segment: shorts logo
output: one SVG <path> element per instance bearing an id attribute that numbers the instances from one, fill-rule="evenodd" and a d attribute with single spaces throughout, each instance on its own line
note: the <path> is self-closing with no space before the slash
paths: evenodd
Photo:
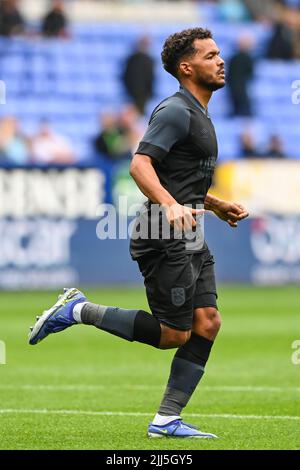
<path id="1" fill-rule="evenodd" d="M 171 294 L 172 302 L 174 306 L 178 307 L 182 306 L 185 302 L 185 289 L 181 287 L 179 287 L 171 289 Z"/>

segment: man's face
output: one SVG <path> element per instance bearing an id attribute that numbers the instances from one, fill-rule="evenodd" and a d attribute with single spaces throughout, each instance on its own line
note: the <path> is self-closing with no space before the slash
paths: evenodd
<path id="1" fill-rule="evenodd" d="M 225 76 L 224 61 L 220 56 L 220 51 L 213 39 L 205 39 L 201 40 L 197 39 L 194 42 L 194 47 L 197 51 L 195 55 L 185 60 L 182 60 L 180 64 L 180 69 L 184 77 L 189 78 L 194 82 L 212 91 L 215 91 L 225 86 Z"/>

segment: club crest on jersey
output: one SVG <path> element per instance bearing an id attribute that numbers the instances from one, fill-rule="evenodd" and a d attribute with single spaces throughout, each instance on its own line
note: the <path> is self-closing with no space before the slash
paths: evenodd
<path id="1" fill-rule="evenodd" d="M 202 128 L 200 132 L 200 137 L 203 139 L 209 139 L 209 134 L 210 134 L 208 130 L 206 128 Z"/>
<path id="2" fill-rule="evenodd" d="M 185 289 L 182 287 L 179 287 L 171 289 L 171 294 L 172 302 L 174 306 L 178 307 L 182 306 L 185 302 Z"/>

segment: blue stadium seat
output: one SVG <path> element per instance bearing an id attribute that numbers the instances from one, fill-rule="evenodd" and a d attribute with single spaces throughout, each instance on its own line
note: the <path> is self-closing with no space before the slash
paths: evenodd
<path id="1" fill-rule="evenodd" d="M 79 158 L 84 158 L 91 139 L 98 129 L 98 117 L 101 111 L 107 108 L 118 109 L 128 100 L 120 79 L 126 57 L 133 49 L 138 38 L 146 33 L 152 37 L 152 54 L 156 61 L 155 95 L 147 106 L 148 114 L 159 101 L 177 90 L 178 86 L 176 80 L 168 74 L 162 71 L 160 55 L 162 45 L 167 35 L 190 25 L 180 24 L 153 24 L 145 29 L 145 25 L 124 23 L 121 28 L 119 23 L 105 23 L 101 24 L 81 24 L 72 26 L 72 40 L 36 40 L 18 38 L 10 40 L 0 37 L 0 79 L 7 82 L 8 104 L 0 107 L 0 117 L 11 112 L 20 118 L 29 134 L 38 124 L 42 118 L 49 118 L 56 128 L 78 142 Z M 275 130 L 279 133 L 289 154 L 295 158 L 300 156 L 298 149 L 299 130 L 299 106 L 292 105 L 292 81 L 300 79 L 300 61 L 287 62 L 262 60 L 261 57 L 270 34 L 270 27 L 260 24 L 232 24 L 229 29 L 228 24 L 217 22 L 207 26 L 215 32 L 215 38 L 221 48 L 223 57 L 228 58 L 234 51 L 238 37 L 248 31 L 256 40 L 255 52 L 258 58 L 256 65 L 255 78 L 251 86 L 250 92 L 257 115 L 252 123 L 257 139 L 262 142 Z M 228 119 L 230 106 L 226 90 L 221 90 L 215 94 L 210 104 L 210 112 L 216 124 L 220 145 L 220 159 L 239 157 L 239 139 L 248 121 L 244 119 Z"/>

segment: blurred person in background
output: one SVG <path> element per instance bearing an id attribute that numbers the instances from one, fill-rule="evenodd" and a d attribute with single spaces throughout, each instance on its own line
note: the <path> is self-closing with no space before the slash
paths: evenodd
<path id="1" fill-rule="evenodd" d="M 37 164 L 47 165 L 56 164 L 63 164 L 67 165 L 75 163 L 74 151 L 71 142 L 64 136 L 62 136 L 54 132 L 50 125 L 47 121 L 43 121 L 40 126 L 39 132 L 31 139 L 31 150 L 33 162 Z"/>
<path id="2" fill-rule="evenodd" d="M 283 143 L 279 135 L 273 134 L 275 135 L 271 135 L 268 143 L 268 147 L 266 151 L 262 156 L 265 158 L 286 158 L 285 151 L 284 153 Z"/>
<path id="3" fill-rule="evenodd" d="M 52 6 L 51 10 L 47 13 L 42 22 L 42 28 L 41 26 L 43 36 L 50 38 L 61 37 L 65 37 L 67 34 L 66 29 L 68 25 L 67 18 L 65 12 L 65 6 L 63 0 L 53 0 Z"/>
<path id="4" fill-rule="evenodd" d="M 284 15 L 282 15 L 283 20 L 286 26 L 289 30 L 293 44 L 293 58 L 298 59 L 300 58 L 300 0 L 297 2 L 292 2 L 285 8 Z"/>
<path id="5" fill-rule="evenodd" d="M 5 117 L 0 122 L 0 163 L 16 165 L 24 165 L 28 164 L 30 159 L 29 156 L 30 155 L 29 148 L 29 143 L 28 139 L 24 136 L 20 130 L 18 122 L 16 118 L 12 117 Z"/>
<path id="6" fill-rule="evenodd" d="M 117 161 L 126 158 L 131 158 L 133 151 L 136 146 L 140 136 L 140 133 L 138 129 L 139 115 L 134 105 L 128 105 L 122 109 L 119 115 L 109 112 L 104 113 L 101 117 L 100 126 L 100 132 L 93 142 L 96 152 L 100 155 L 104 156 L 113 161 Z"/>
<path id="7" fill-rule="evenodd" d="M 127 140 L 130 147 L 131 157 L 137 147 L 145 129 L 145 124 L 143 116 L 141 116 L 136 106 L 132 104 L 128 104 L 123 107 L 119 117 L 120 127 Z"/>
<path id="8" fill-rule="evenodd" d="M 106 112 L 101 116 L 100 125 L 100 132 L 95 138 L 93 143 L 96 153 L 100 155 L 100 156 L 104 156 L 113 161 L 122 159 L 124 155 L 128 155 L 129 150 L 128 146 L 124 147 L 124 139 L 117 118 L 114 114 L 110 112 Z"/>
<path id="9" fill-rule="evenodd" d="M 253 159 L 276 158 L 285 158 L 286 156 L 284 152 L 282 140 L 279 136 L 275 134 L 271 135 L 269 141 L 267 145 L 267 148 L 264 152 L 262 144 L 259 148 L 256 147 L 255 142 L 253 137 L 253 133 L 247 130 L 242 133 L 240 141 L 241 149 L 241 156 L 248 159 Z"/>
<path id="10" fill-rule="evenodd" d="M 294 52 L 293 35 L 291 30 L 288 25 L 281 21 L 277 21 L 274 25 L 272 34 L 268 44 L 266 54 L 266 58 L 273 60 L 292 60 L 294 57 Z"/>
<path id="11" fill-rule="evenodd" d="M 254 60 L 250 52 L 253 46 L 253 39 L 248 36 L 243 36 L 239 39 L 238 46 L 239 46 L 238 50 L 231 58 L 228 63 L 227 80 L 232 107 L 232 116 L 251 116 L 253 113 L 251 101 L 249 96 L 248 87 L 254 75 Z"/>
<path id="12" fill-rule="evenodd" d="M 247 8 L 242 0 L 219 0 L 219 11 L 220 17 L 223 21 L 234 22 L 242 22 L 250 20 L 250 16 Z"/>
<path id="13" fill-rule="evenodd" d="M 256 158 L 257 156 L 257 148 L 256 150 L 255 144 L 252 133 L 249 131 L 244 131 L 241 136 L 240 138 L 241 156 L 247 158 Z"/>
<path id="14" fill-rule="evenodd" d="M 24 32 L 25 26 L 24 18 L 23 17 L 18 9 L 19 0 L 0 0 L 0 36 L 10 36 L 22 34 Z"/>
<path id="15" fill-rule="evenodd" d="M 147 37 L 143 37 L 138 40 L 136 51 L 129 55 L 125 62 L 124 72 L 122 78 L 126 91 L 141 114 L 144 114 L 146 105 L 148 101 L 153 95 L 154 73 L 154 61 L 149 52 L 150 39 Z"/>
<path id="16" fill-rule="evenodd" d="M 116 161 L 131 157 L 131 146 L 129 141 L 124 130 L 120 124 L 119 118 L 114 113 L 108 112 L 101 115 L 100 127 L 101 131 L 96 137 L 94 141 L 94 148 L 98 154 L 104 156 L 113 161 Z"/>
<path id="17" fill-rule="evenodd" d="M 276 16 L 276 3 L 279 3 L 275 0 L 243 0 L 244 3 L 248 10 L 252 20 L 255 21 L 266 22 L 273 21 Z"/>

